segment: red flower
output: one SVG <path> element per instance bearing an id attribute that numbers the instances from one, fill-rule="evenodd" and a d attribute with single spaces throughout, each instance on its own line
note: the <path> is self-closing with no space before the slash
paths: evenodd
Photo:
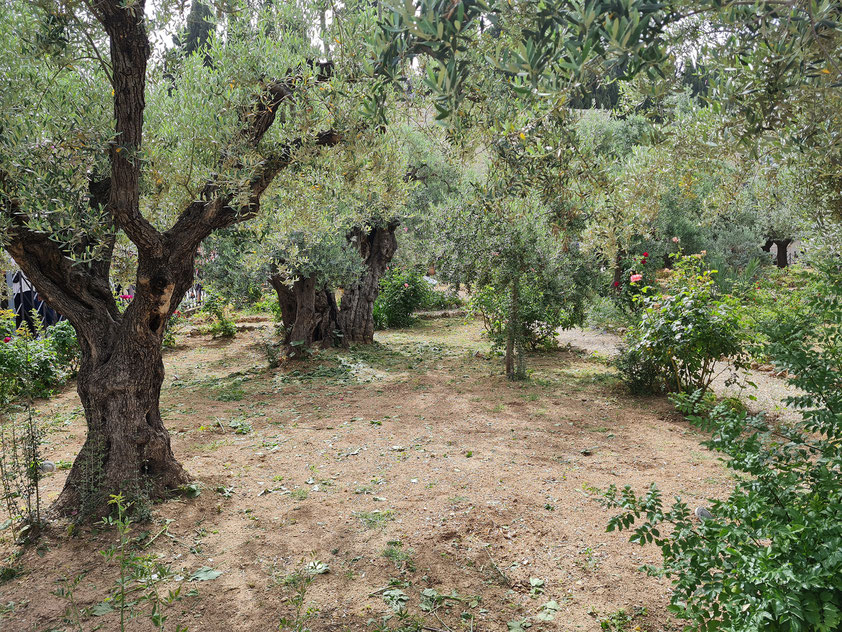
<path id="1" fill-rule="evenodd" d="M 615 287 L 619 287 L 620 283 L 619 281 L 614 281 L 613 286 Z"/>
<path id="2" fill-rule="evenodd" d="M 644 252 L 643 255 L 644 258 L 649 256 L 649 253 L 648 252 Z"/>
<path id="3" fill-rule="evenodd" d="M 4 343 L 7 343 L 11 341 L 11 337 L 6 336 L 3 340 Z"/>

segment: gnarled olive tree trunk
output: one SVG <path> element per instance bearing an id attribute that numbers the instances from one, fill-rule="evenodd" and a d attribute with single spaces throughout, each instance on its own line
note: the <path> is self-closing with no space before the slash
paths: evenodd
<path id="1" fill-rule="evenodd" d="M 192 281 L 192 264 L 181 271 L 182 283 L 177 283 L 171 270 L 163 271 L 138 287 L 133 302 L 122 316 L 94 327 L 70 315 L 79 336 L 81 357 L 77 388 L 86 416 L 88 431 L 86 440 L 70 472 L 63 490 L 53 508 L 64 514 L 80 512 L 99 516 L 106 512 L 109 495 L 121 490 L 130 498 L 157 498 L 189 481 L 189 477 L 173 454 L 169 434 L 162 421 L 159 406 L 160 392 L 164 377 L 161 343 L 168 318 L 175 309 Z"/>
<path id="2" fill-rule="evenodd" d="M 794 241 L 790 238 L 780 239 L 769 238 L 761 249 L 770 254 L 772 245 L 776 246 L 776 266 L 779 268 L 785 268 L 789 265 L 788 252 L 788 247 Z"/>
<path id="3" fill-rule="evenodd" d="M 286 333 L 284 340 L 286 356 L 292 358 L 300 358 L 306 356 L 306 350 L 316 342 L 320 342 L 322 347 L 327 348 L 342 343 L 342 336 L 338 322 L 338 308 L 332 292 L 329 288 L 318 289 L 315 277 L 296 279 L 291 286 L 287 284 L 278 273 L 270 275 L 270 283 L 277 294 Z"/>
<path id="4" fill-rule="evenodd" d="M 379 292 L 379 283 L 397 249 L 395 230 L 399 225 L 399 221 L 393 221 L 385 226 L 374 227 L 366 231 L 361 228 L 355 228 L 348 236 L 349 240 L 355 242 L 364 264 L 364 272 L 357 282 L 346 287 L 341 300 L 338 321 L 346 343 L 372 343 L 374 334 L 373 306 Z"/>

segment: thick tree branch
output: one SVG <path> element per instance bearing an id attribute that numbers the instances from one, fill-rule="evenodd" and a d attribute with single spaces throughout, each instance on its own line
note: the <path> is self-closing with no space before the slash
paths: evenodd
<path id="1" fill-rule="evenodd" d="M 109 150 L 112 184 L 108 208 L 117 224 L 140 250 L 155 256 L 163 254 L 163 237 L 141 213 L 139 205 L 140 190 L 142 133 L 144 117 L 147 61 L 151 50 L 144 24 L 144 0 L 139 0 L 129 4 L 116 0 L 103 0 L 93 4 L 94 13 L 109 36 L 114 92 L 114 112 L 116 137 Z"/>
<path id="2" fill-rule="evenodd" d="M 248 193 L 248 202 L 242 206 L 231 206 L 235 196 L 229 192 L 221 196 L 218 179 L 212 180 L 205 185 L 198 199 L 188 205 L 171 228 L 164 234 L 169 251 L 177 252 L 181 256 L 190 256 L 203 239 L 215 230 L 254 217 L 259 208 L 259 199 L 278 173 L 291 163 L 297 150 L 306 144 L 307 140 L 300 138 L 292 141 L 271 156 L 267 157 L 250 182 Z M 277 111 L 283 102 L 294 97 L 297 84 L 304 79 L 300 75 L 267 84 L 260 98 L 251 109 L 241 115 L 244 126 L 242 133 L 250 147 L 255 149 L 276 120 Z M 340 135 L 332 129 L 317 134 L 312 142 L 317 146 L 326 147 L 340 143 Z M 315 78 L 318 83 L 328 80 L 332 74 L 333 62 L 317 62 L 310 60 L 307 64 L 312 68 L 319 67 Z"/>
<path id="3" fill-rule="evenodd" d="M 169 250 L 183 256 L 188 256 L 213 231 L 253 218 L 259 210 L 260 198 L 278 174 L 293 162 L 296 151 L 305 145 L 305 140 L 299 138 L 291 142 L 273 155 L 267 158 L 251 180 L 248 193 L 248 202 L 242 206 L 233 204 L 235 197 L 230 193 L 219 195 L 218 183 L 210 183 L 205 186 L 200 200 L 193 201 L 183 212 L 175 224 L 165 234 Z M 332 129 L 316 134 L 312 144 L 318 147 L 332 147 L 342 142 L 342 135 Z"/>
<path id="4" fill-rule="evenodd" d="M 38 291 L 41 296 L 52 308 L 71 319 L 73 323 L 99 327 L 120 320 L 109 283 L 110 255 L 114 245 L 114 235 L 110 236 L 106 245 L 106 256 L 100 260 L 83 263 L 75 261 L 72 253 L 67 252 L 48 235 L 31 230 L 27 224 L 27 218 L 14 199 L 0 199 L 0 213 L 12 219 L 13 226 L 7 235 L 6 249 Z M 104 205 L 109 195 L 109 180 L 104 180 L 90 183 L 90 204 L 93 209 Z M 92 242 L 83 240 L 78 247 L 81 252 Z"/>

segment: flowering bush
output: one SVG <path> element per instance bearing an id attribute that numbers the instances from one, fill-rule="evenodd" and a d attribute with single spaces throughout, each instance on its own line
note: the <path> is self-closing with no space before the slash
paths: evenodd
<path id="1" fill-rule="evenodd" d="M 378 296 L 374 304 L 374 319 L 375 327 L 379 329 L 388 328 L 405 327 L 411 325 L 414 321 L 412 313 L 422 306 L 430 290 L 429 286 L 420 273 L 411 269 L 402 269 L 391 267 L 386 272 L 380 281 Z"/>
<path id="2" fill-rule="evenodd" d="M 654 575 L 673 578 L 670 610 L 688 621 L 688 629 L 733 632 L 764 630 L 779 632 L 830 632 L 842 629 L 842 478 L 838 475 L 842 467 L 842 390 L 842 287 L 838 270 L 826 280 L 823 295 L 814 294 L 798 315 L 771 328 L 767 353 L 779 368 L 794 376 L 787 381 L 801 393 L 787 402 L 801 412 L 801 423 L 781 424 L 763 415 L 752 416 L 723 404 L 711 408 L 699 392 L 675 398 L 680 409 L 693 424 L 712 435 L 704 445 L 724 455 L 727 466 L 735 472 L 736 485 L 726 500 L 713 500 L 707 520 L 696 520 L 690 507 L 679 498 L 666 508 L 654 483 L 646 494 L 637 495 L 629 488 L 608 490 L 608 503 L 623 510 L 611 520 L 607 529 L 633 529 L 632 542 L 657 544 L 663 554 L 663 566 L 645 568 Z"/>
<path id="3" fill-rule="evenodd" d="M 703 255 L 675 256 L 675 270 L 667 285 L 667 293 L 651 293 L 651 288 L 644 288 L 638 300 L 643 307 L 640 322 L 629 329 L 616 364 L 623 378 L 634 392 L 681 391 L 707 390 L 715 376 L 715 364 L 723 357 L 731 358 L 737 367 L 742 366 L 746 336 L 732 303 L 719 295 L 713 279 L 714 270 L 704 270 Z"/>

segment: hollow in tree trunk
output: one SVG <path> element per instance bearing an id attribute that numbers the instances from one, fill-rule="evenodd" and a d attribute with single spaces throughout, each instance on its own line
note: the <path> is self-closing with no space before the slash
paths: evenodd
<path id="1" fill-rule="evenodd" d="M 52 508 L 59 514 L 74 516 L 101 516 L 107 514 L 110 495 L 123 492 L 131 502 L 157 499 L 189 481 L 189 477 L 173 453 L 168 432 L 162 422 L 159 406 L 160 394 L 164 376 L 161 343 L 168 319 L 193 281 L 193 262 L 162 261 L 150 266 L 141 256 L 141 271 L 134 299 L 123 314 L 118 313 L 110 296 L 88 296 L 88 305 L 94 308 L 86 315 L 71 308 L 64 311 L 77 331 L 81 352 L 77 389 L 85 414 L 88 432 L 85 442 L 71 469 L 62 492 Z M 89 277 L 86 285 L 95 287 L 96 277 Z M 37 279 L 45 271 L 32 269 Z M 108 286 L 99 278 L 99 289 Z"/>
<path id="2" fill-rule="evenodd" d="M 394 233 L 400 222 L 394 221 L 383 227 L 374 227 L 367 231 L 356 227 L 349 235 L 349 240 L 355 240 L 364 264 L 364 272 L 357 282 L 345 288 L 341 301 L 338 321 L 346 343 L 372 343 L 374 336 L 374 323 L 373 312 L 374 304 L 379 292 L 379 283 L 394 255 L 397 249 L 397 241 Z"/>
<path id="3" fill-rule="evenodd" d="M 160 498 L 168 491 L 188 482 L 189 477 L 172 453 L 169 434 L 162 422 L 159 407 L 159 400 L 164 371 L 160 348 L 146 347 L 128 337 L 104 344 L 102 349 L 88 349 L 83 351 L 78 380 L 78 391 L 85 413 L 88 426 L 87 438 L 71 470 L 63 491 L 53 507 L 61 513 L 98 516 L 106 514 L 109 495 L 121 491 L 132 501 Z"/>

